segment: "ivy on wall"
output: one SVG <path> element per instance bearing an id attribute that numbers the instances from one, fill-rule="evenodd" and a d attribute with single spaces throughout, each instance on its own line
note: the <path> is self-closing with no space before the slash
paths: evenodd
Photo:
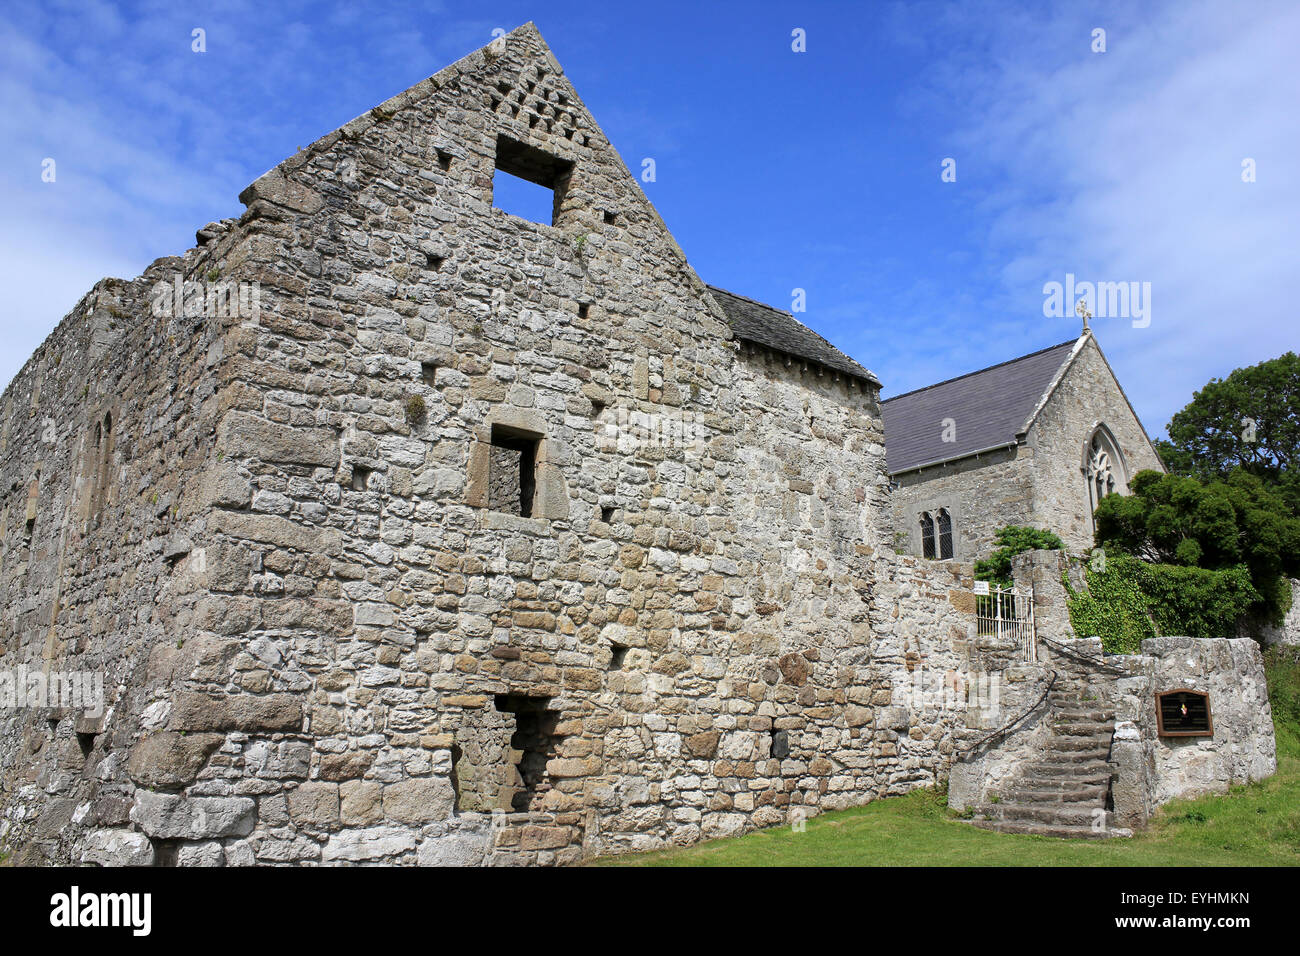
<path id="1" fill-rule="evenodd" d="M 1078 636 L 1099 636 L 1107 653 L 1138 654 L 1142 639 L 1159 635 L 1176 635 L 1202 638 L 1235 637 L 1238 619 L 1259 599 L 1247 568 L 1240 566 L 1217 570 L 1145 562 L 1128 555 L 1116 554 L 1090 563 L 1086 571 L 1087 591 L 1075 592 L 1063 575 L 1063 582 L 1070 597 L 1068 607 L 1071 624 Z"/>

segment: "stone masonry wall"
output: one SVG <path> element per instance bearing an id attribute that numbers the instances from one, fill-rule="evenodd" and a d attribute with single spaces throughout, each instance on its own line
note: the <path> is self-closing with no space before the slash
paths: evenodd
<path id="1" fill-rule="evenodd" d="M 964 459 L 944 465 L 898 476 L 898 487 L 893 491 L 891 513 L 894 531 L 890 544 L 913 554 L 922 554 L 919 518 L 921 512 L 946 508 L 953 519 L 954 558 L 970 562 L 987 555 L 992 548 L 995 532 L 1005 525 L 1030 523 L 1034 513 L 1032 474 L 1033 450 L 1019 447 Z"/>
<path id="2" fill-rule="evenodd" d="M 131 509 L 105 513 L 98 585 L 34 600 L 6 581 L 5 599 L 26 628 L 19 656 L 30 661 L 43 628 L 59 640 L 97 628 L 100 644 L 69 644 L 62 664 L 109 668 L 114 710 L 75 779 L 54 775 L 77 744 L 71 719 L 50 731 L 45 713 L 24 712 L 3 742 L 5 842 L 28 859 L 106 863 L 570 863 L 592 854 L 684 844 L 933 784 L 944 777 L 963 707 L 935 706 L 913 691 L 914 675 L 956 676 L 972 667 L 970 566 L 897 558 L 881 539 L 888 501 L 878 397 L 874 384 L 736 346 L 720 312 L 530 24 L 372 110 L 269 172 L 244 191 L 245 215 L 205 230 L 203 248 L 185 259 L 187 275 L 260 283 L 259 313 L 177 329 L 164 340 L 139 293 L 121 306 L 133 354 L 112 353 L 134 375 L 115 441 Z M 527 223 L 491 207 L 494 163 L 510 156 L 529 168 L 561 170 L 554 225 Z M 497 509 L 514 494 L 491 481 L 496 433 L 526 438 L 534 455 L 532 515 Z M 7 457 L 8 513 L 25 513 L 30 458 Z M 98 367 L 50 373 L 71 416 L 67 392 L 105 378 Z M 42 582 L 57 581 L 51 540 L 40 527 Z M 114 579 L 139 585 L 123 597 L 101 596 Z M 25 379 L 9 390 L 31 407 Z"/>
<path id="3" fill-rule="evenodd" d="M 150 311 L 153 283 L 197 280 L 208 271 L 225 227 L 214 225 L 202 248 L 155 262 L 137 281 L 103 280 L 64 319 L 9 385 L 0 403 L 0 686 L 11 696 L 0 707 L 0 846 L 17 848 L 16 861 L 70 858 L 85 828 L 126 826 L 136 784 L 149 776 L 125 757 L 144 724 L 147 705 L 191 660 L 195 646 L 185 644 L 202 571 L 200 504 L 223 480 L 213 463 L 212 432 L 221 407 L 214 370 L 228 348 L 227 323 L 201 315 L 156 317 Z M 41 697 L 58 679 L 76 674 L 94 675 L 96 706 L 73 710 Z M 151 858 L 147 842 L 136 834 L 121 851 Z M 189 741 L 188 749 L 217 747 L 218 740 Z"/>
<path id="4" fill-rule="evenodd" d="M 1026 441 L 1033 449 L 1033 525 L 1055 531 L 1070 550 L 1087 551 L 1093 547 L 1092 515 L 1087 480 L 1082 470 L 1085 443 L 1089 441 L 1098 424 L 1105 424 L 1117 440 L 1124 459 L 1126 476 L 1116 475 L 1117 479 L 1130 478 L 1142 469 L 1164 470 L 1094 339 L 1090 337 L 1031 427 Z M 1127 487 L 1121 484 L 1116 491 L 1127 494 Z"/>

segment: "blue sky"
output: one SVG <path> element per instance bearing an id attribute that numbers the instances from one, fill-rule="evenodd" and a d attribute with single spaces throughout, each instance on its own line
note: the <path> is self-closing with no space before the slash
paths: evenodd
<path id="1" fill-rule="evenodd" d="M 892 395 L 1074 337 L 1078 319 L 1044 317 L 1044 282 L 1079 280 L 1151 282 L 1150 325 L 1098 317 L 1097 336 L 1153 436 L 1208 378 L 1297 348 L 1292 291 L 1300 246 L 1300 4 L 1256 2 L 1088 3 L 714 3 L 588 4 L 562 2 L 112 4 L 82 0 L 6 7 L 0 14 L 0 332 L 0 381 L 7 382 L 68 309 L 103 275 L 135 277 L 153 258 L 183 252 L 205 222 L 242 213 L 238 191 L 289 154 L 517 25 L 534 19 L 594 116 L 632 170 L 653 157 L 658 180 L 643 185 L 702 279 L 789 309 L 794 288 L 807 290 L 805 321 L 878 374 Z M 205 29 L 207 53 L 190 50 L 194 28 Z M 956 160 L 956 182 L 940 180 L 945 158 Z M 1242 182 L 1242 160 L 1255 160 L 1256 182 Z M 806 53 L 791 50 L 794 29 L 806 31 Z M 1092 52 L 1096 28 L 1106 30 L 1106 52 Z M 46 158 L 55 159 L 56 182 L 41 181 Z"/>

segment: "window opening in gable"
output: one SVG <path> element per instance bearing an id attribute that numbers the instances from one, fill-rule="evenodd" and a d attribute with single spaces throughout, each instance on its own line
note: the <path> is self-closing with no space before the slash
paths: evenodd
<path id="1" fill-rule="evenodd" d="M 494 206 L 512 215 L 534 222 L 556 225 L 562 203 L 569 184 L 573 163 L 499 134 L 497 141 L 496 167 L 494 172 L 492 201 Z"/>

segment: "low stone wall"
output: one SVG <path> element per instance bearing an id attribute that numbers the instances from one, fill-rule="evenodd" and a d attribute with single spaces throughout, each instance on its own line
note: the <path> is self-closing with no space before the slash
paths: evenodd
<path id="1" fill-rule="evenodd" d="M 1259 637 L 1265 645 L 1279 644 L 1292 646 L 1300 645 L 1300 580 L 1291 579 L 1292 603 L 1281 625 L 1266 624 L 1259 628 Z"/>
<path id="2" fill-rule="evenodd" d="M 1188 637 L 1164 637 L 1144 640 L 1141 655 L 1152 660 L 1151 675 L 1141 714 L 1143 736 L 1155 741 L 1152 749 L 1154 770 L 1150 786 L 1156 806 L 1176 798 L 1226 792 L 1230 786 L 1257 781 L 1273 775 L 1277 770 L 1275 737 L 1260 646 L 1250 639 L 1223 639 L 1201 640 Z M 1183 688 L 1209 693 L 1214 737 L 1158 737 L 1154 704 L 1155 694 Z"/>
<path id="3" fill-rule="evenodd" d="M 1141 655 L 1103 655 L 1098 639 L 1071 639 L 1039 643 L 1039 665 L 1011 664 L 993 679 L 1002 681 L 1003 712 L 1010 718 L 1042 697 L 1033 691 L 1055 676 L 1056 684 L 1071 683 L 1099 709 L 1114 712 L 1115 727 L 1110 756 L 1112 770 L 1111 793 L 1115 826 L 1127 829 L 1143 828 L 1156 808 L 1174 799 L 1226 792 L 1231 786 L 1263 780 L 1276 772 L 1276 746 L 1261 651 L 1251 639 L 1196 639 L 1188 637 L 1164 637 L 1144 640 Z M 1008 733 L 971 749 L 970 756 L 954 761 L 949 788 L 949 805 L 959 810 L 983 804 L 1025 765 L 1041 756 L 1051 710 L 1045 702 Z M 1160 737 L 1155 695 L 1180 688 L 1209 694 L 1213 737 Z"/>

